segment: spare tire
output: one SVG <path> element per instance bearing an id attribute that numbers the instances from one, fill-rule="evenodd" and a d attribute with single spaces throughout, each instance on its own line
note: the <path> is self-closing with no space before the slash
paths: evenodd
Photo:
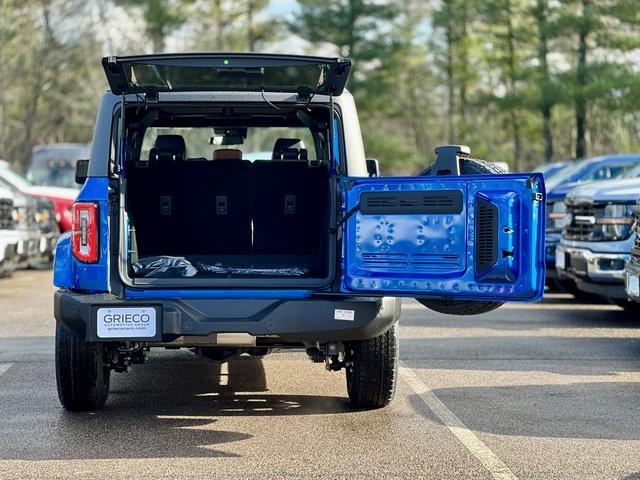
<path id="1" fill-rule="evenodd" d="M 475 315 L 489 312 L 501 306 L 504 302 L 473 301 L 463 300 L 445 300 L 423 299 L 417 298 L 419 302 L 428 308 L 439 313 L 455 315 Z M 501 167 L 483 160 L 468 157 L 461 159 L 460 167 L 461 171 L 461 175 L 486 174 L 501 174 L 506 173 Z M 434 165 L 432 163 L 420 172 L 420 176 L 431 176 Z"/>

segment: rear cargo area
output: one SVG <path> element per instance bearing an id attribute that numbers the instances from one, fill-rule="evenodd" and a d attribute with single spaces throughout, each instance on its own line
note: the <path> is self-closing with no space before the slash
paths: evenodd
<path id="1" fill-rule="evenodd" d="M 129 251 L 128 274 L 131 278 L 182 279 L 245 279 L 270 278 L 274 280 L 289 278 L 326 279 L 328 272 L 329 172 L 327 161 L 308 160 L 306 150 L 291 147 L 273 153 L 273 158 L 250 161 L 242 158 L 240 150 L 221 148 L 214 152 L 213 159 L 185 157 L 183 138 L 175 135 L 164 135 L 157 138 L 148 161 L 130 165 L 126 175 L 126 205 Z"/>

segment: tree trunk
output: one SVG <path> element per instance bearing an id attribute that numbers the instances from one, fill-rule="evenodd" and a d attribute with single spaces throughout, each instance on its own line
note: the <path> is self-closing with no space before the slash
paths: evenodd
<path id="1" fill-rule="evenodd" d="M 447 19 L 446 26 L 446 47 L 447 51 L 446 70 L 448 93 L 448 144 L 456 144 L 455 117 L 455 85 L 453 61 L 453 51 L 455 40 L 453 29 L 453 21 L 451 18 L 452 13 L 451 0 L 444 0 L 446 15 Z"/>
<path id="2" fill-rule="evenodd" d="M 463 129 L 467 124 L 468 101 L 467 96 L 468 79 L 467 74 L 469 70 L 469 60 L 467 38 L 468 40 L 468 10 L 470 6 L 468 0 L 463 0 L 459 6 L 460 13 L 456 23 L 460 23 L 460 31 L 454 35 L 455 45 L 457 48 L 457 63 L 459 66 L 459 71 L 464 73 L 458 78 L 459 88 L 459 111 L 461 122 Z M 451 14 L 454 15 L 453 11 Z"/>
<path id="3" fill-rule="evenodd" d="M 582 5 L 583 11 L 579 31 L 578 61 L 576 79 L 577 92 L 575 102 L 576 136 L 576 158 L 583 158 L 587 155 L 586 136 L 587 110 L 587 101 L 585 92 L 585 88 L 587 83 L 587 39 L 589 31 L 587 20 L 589 16 L 590 4 L 590 0 L 582 0 Z"/>
<path id="4" fill-rule="evenodd" d="M 510 95 L 515 99 L 517 92 L 517 64 L 515 38 L 512 16 L 511 0 L 506 0 L 504 5 L 506 14 L 507 28 L 508 52 L 508 61 L 509 75 L 508 86 Z M 524 166 L 522 163 L 522 148 L 520 120 L 516 109 L 512 107 L 510 111 L 512 135 L 513 136 L 515 165 L 517 171 L 524 171 Z"/>
<path id="5" fill-rule="evenodd" d="M 538 44 L 539 80 L 539 106 L 542 117 L 542 130 L 544 146 L 544 155 L 546 164 L 552 162 L 554 154 L 553 140 L 551 126 L 551 119 L 553 103 L 549 97 L 550 93 L 550 79 L 548 63 L 548 23 L 547 19 L 548 11 L 548 0 L 537 0 L 536 14 L 539 38 Z"/>
<path id="6" fill-rule="evenodd" d="M 256 45 L 257 41 L 256 36 L 254 21 L 254 7 L 253 0 L 247 0 L 246 6 L 247 10 L 247 33 L 248 51 L 253 52 L 256 50 Z"/>

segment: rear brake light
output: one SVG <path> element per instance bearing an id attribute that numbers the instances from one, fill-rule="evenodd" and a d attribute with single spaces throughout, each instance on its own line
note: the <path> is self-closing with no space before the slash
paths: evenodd
<path id="1" fill-rule="evenodd" d="M 72 243 L 72 247 L 73 255 L 79 260 L 86 263 L 95 263 L 98 259 L 98 212 L 96 203 L 82 203 L 78 202 L 73 204 Z"/>

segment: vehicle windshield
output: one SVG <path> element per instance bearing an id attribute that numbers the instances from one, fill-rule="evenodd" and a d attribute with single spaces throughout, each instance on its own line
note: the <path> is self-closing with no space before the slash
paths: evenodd
<path id="1" fill-rule="evenodd" d="M 75 163 L 80 158 L 88 158 L 89 152 L 89 147 L 82 145 L 76 147 L 64 148 L 54 148 L 40 147 L 32 153 L 27 172 L 27 177 L 34 185 L 59 187 L 66 188 L 77 188 L 75 181 Z"/>
<path id="2" fill-rule="evenodd" d="M 624 176 L 626 178 L 633 178 L 640 177 L 640 163 L 633 168 L 627 171 Z"/>
<path id="3" fill-rule="evenodd" d="M 2 167 L 4 168 L 0 168 L 0 176 L 4 182 L 4 183 L 17 189 L 23 191 L 34 185 L 32 183 L 16 172 L 7 167 Z"/>
<path id="4" fill-rule="evenodd" d="M 636 162 L 630 161 L 623 162 L 612 160 L 611 162 L 601 161 L 594 162 L 586 160 L 582 161 L 562 172 L 554 176 L 547 182 L 546 186 L 547 190 L 551 190 L 559 186 L 571 183 L 580 183 L 589 181 L 606 180 L 628 176 L 630 171 L 640 164 L 640 156 Z"/>
<path id="5" fill-rule="evenodd" d="M 537 172 L 542 173 L 547 181 L 552 177 L 562 173 L 573 166 L 573 162 L 560 162 L 558 163 L 545 164 L 540 166 L 533 171 Z"/>

